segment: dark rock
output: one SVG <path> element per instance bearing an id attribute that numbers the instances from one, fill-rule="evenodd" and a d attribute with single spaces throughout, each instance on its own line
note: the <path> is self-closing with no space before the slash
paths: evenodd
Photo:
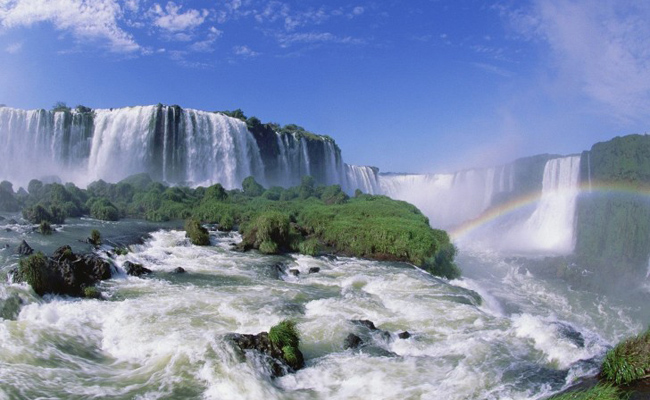
<path id="1" fill-rule="evenodd" d="M 4 217 L 0 216 L 0 221 L 4 221 L 6 219 Z"/>
<path id="2" fill-rule="evenodd" d="M 377 329 L 372 321 L 368 320 L 351 320 L 351 321 L 353 324 L 365 327 L 372 331 L 377 330 Z"/>
<path id="3" fill-rule="evenodd" d="M 297 276 L 299 276 L 300 272 L 298 269 L 289 269 L 289 273 L 292 275 Z"/>
<path id="4" fill-rule="evenodd" d="M 362 339 L 358 336 L 352 333 L 350 333 L 345 339 L 343 344 L 343 348 L 346 349 L 355 349 L 362 345 L 363 343 Z"/>
<path id="5" fill-rule="evenodd" d="M 30 255 L 35 251 L 25 242 L 27 241 L 23 240 L 16 250 L 17 254 L 24 256 L 26 256 Z"/>
<path id="6" fill-rule="evenodd" d="M 403 339 L 407 339 L 411 337 L 411 335 L 408 331 L 404 331 L 398 334 L 398 338 Z"/>
<path id="7" fill-rule="evenodd" d="M 225 337 L 236 345 L 236 349 L 240 350 L 244 354 L 248 350 L 258 357 L 264 366 L 266 367 L 273 378 L 282 376 L 295 371 L 304 367 L 304 358 L 300 350 L 297 350 L 296 355 L 298 359 L 294 368 L 287 361 L 284 356 L 282 348 L 276 345 L 270 340 L 267 332 L 262 332 L 256 335 L 232 333 Z"/>
<path id="8" fill-rule="evenodd" d="M 20 265 L 13 275 L 16 282 L 26 282 L 30 284 L 36 293 L 42 296 L 47 293 L 83 297 L 85 288 L 91 287 L 101 280 L 111 279 L 112 273 L 112 268 L 110 263 L 93 254 L 88 254 L 80 256 L 73 253 L 70 246 L 61 246 L 48 258 L 39 253 L 28 258 L 21 259 Z"/>
<path id="9" fill-rule="evenodd" d="M 123 265 L 123 267 L 128 275 L 139 277 L 145 274 L 149 274 L 153 272 L 151 270 L 144 267 L 140 264 L 133 263 L 129 261 L 126 261 Z"/>
<path id="10" fill-rule="evenodd" d="M 10 219 L 6 222 L 8 223 L 6 224 L 15 225 L 19 223 L 14 219 Z"/>
<path id="11" fill-rule="evenodd" d="M 556 322 L 552 324 L 556 327 L 558 333 L 562 335 L 562 336 L 570 341 L 579 348 L 584 348 L 585 342 L 583 335 L 572 326 L 568 324 L 560 322 Z"/>
<path id="12" fill-rule="evenodd" d="M 177 274 L 181 274 L 186 272 L 184 268 L 180 267 L 175 268 L 172 272 L 172 273 Z"/>
<path id="13" fill-rule="evenodd" d="M 308 274 L 309 272 L 309 274 L 316 273 L 320 272 L 320 267 L 311 267 L 310 266 Z"/>

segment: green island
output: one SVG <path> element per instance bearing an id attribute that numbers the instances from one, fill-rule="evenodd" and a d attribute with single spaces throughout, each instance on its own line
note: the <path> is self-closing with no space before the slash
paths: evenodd
<path id="1" fill-rule="evenodd" d="M 445 231 L 431 228 L 428 219 L 413 205 L 384 196 L 368 195 L 357 191 L 353 197 L 348 196 L 339 185 L 325 186 L 316 184 L 315 179 L 310 176 L 303 177 L 301 184 L 290 188 L 273 187 L 266 189 L 251 177 L 244 179 L 241 189 L 227 190 L 220 184 L 195 188 L 176 186 L 170 187 L 154 181 L 146 174 L 138 174 L 114 184 L 98 180 L 82 190 L 70 182 L 64 185 L 56 183 L 44 184 L 37 180 L 29 181 L 28 192 L 22 189 L 14 193 L 10 182 L 0 183 L 0 210 L 14 211 L 22 209 L 23 217 L 33 224 L 63 224 L 66 218 L 89 215 L 96 219 L 114 221 L 124 218 L 140 218 L 157 222 L 185 219 L 187 235 L 195 245 L 209 245 L 208 233 L 201 224 L 213 224 L 221 231 L 239 230 L 244 240 L 238 246 L 240 250 L 256 249 L 265 254 L 298 253 L 309 255 L 332 254 L 390 261 L 408 262 L 429 272 L 434 275 L 450 279 L 458 278 L 461 272 L 454 262 L 456 250 Z"/>

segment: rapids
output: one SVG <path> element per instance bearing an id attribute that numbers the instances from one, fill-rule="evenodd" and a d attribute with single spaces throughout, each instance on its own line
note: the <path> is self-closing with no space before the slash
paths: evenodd
<path id="1" fill-rule="evenodd" d="M 151 277 L 129 277 L 122 272 L 98 286 L 106 300 L 75 299 L 56 296 L 36 297 L 27 285 L 0 282 L 0 398 L 86 399 L 91 398 L 140 399 L 354 399 L 541 399 L 564 388 L 579 377 L 595 373 L 606 349 L 622 338 L 642 329 L 649 316 L 642 304 L 624 303 L 610 296 L 572 290 L 562 281 L 537 278 L 501 253 L 461 244 L 458 261 L 465 278 L 447 283 L 409 265 L 339 257 L 273 256 L 231 251 L 231 244 L 241 239 L 236 233 L 211 232 L 212 247 L 194 247 L 173 224 L 162 228 L 140 221 L 102 222 L 89 219 L 72 219 L 49 238 L 32 232 L 31 226 L 6 223 L 13 215 L 3 214 L 8 219 L 0 222 L 0 266 L 3 278 L 19 260 L 11 252 L 23 238 L 36 249 L 49 253 L 61 244 L 72 244 L 75 251 L 89 251 L 87 245 L 78 241 L 96 227 L 107 240 L 102 253 L 113 244 L 134 243 L 139 235 L 147 235 L 144 241 L 131 246 L 131 253 L 113 258 L 118 268 L 128 259 L 155 271 Z M 302 336 L 301 349 L 306 356 L 306 369 L 273 380 L 255 359 L 241 360 L 224 337 L 229 332 L 258 333 L 287 318 L 295 319 Z M 367 345 L 357 350 L 343 350 L 343 341 L 349 332 L 359 332 L 352 319 L 368 319 L 391 336 L 366 334 Z M 277 271 L 277 264 L 300 270 L 299 277 Z M 396 334 L 406 330 L 413 336 L 400 340 Z M 178 266 L 185 268 L 186 274 L 171 273 Z M 307 273 L 312 266 L 321 268 L 318 273 Z"/>

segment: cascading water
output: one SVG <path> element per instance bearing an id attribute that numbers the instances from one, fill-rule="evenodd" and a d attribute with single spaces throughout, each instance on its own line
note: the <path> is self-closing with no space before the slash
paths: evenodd
<path id="1" fill-rule="evenodd" d="M 413 174 L 381 174 L 379 180 L 381 188 L 381 192 L 394 198 L 407 201 L 417 206 L 428 216 L 433 226 L 449 228 L 478 216 L 490 206 L 495 195 L 504 192 L 512 191 L 512 182 L 513 168 L 509 166 L 501 166 L 494 168 L 466 170 L 452 174 L 419 175 Z"/>

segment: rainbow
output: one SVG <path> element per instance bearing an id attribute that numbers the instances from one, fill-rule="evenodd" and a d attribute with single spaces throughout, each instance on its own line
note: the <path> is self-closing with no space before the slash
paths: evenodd
<path id="1" fill-rule="evenodd" d="M 541 191 L 515 198 L 507 202 L 494 207 L 489 208 L 477 217 L 467 221 L 448 230 L 450 237 L 453 241 L 458 241 L 464 238 L 479 228 L 485 226 L 491 222 L 523 208 L 535 204 L 541 199 L 542 194 Z M 643 186 L 626 183 L 596 182 L 582 182 L 578 187 L 566 188 L 565 191 L 573 191 L 578 190 L 578 195 L 590 193 L 615 194 L 623 194 L 641 196 L 646 197 L 650 199 L 650 186 Z M 556 191 L 556 193 L 561 193 L 561 191 Z"/>

